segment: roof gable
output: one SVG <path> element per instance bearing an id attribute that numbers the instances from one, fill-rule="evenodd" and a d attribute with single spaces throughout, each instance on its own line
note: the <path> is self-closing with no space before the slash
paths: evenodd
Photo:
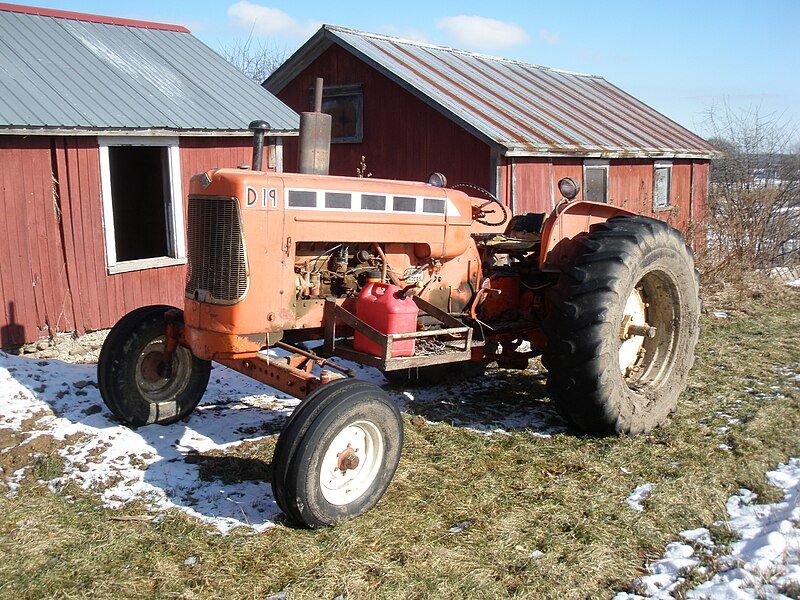
<path id="1" fill-rule="evenodd" d="M 0 130 L 83 132 L 89 131 L 164 130 L 183 132 L 234 134 L 247 132 L 247 124 L 256 118 L 268 121 L 276 132 L 297 130 L 299 118 L 290 108 L 252 81 L 182 27 L 176 26 L 0 4 Z"/>
<path id="2" fill-rule="evenodd" d="M 557 155 L 648 157 L 689 157 L 710 158 L 716 151 L 700 137 L 598 76 L 570 72 L 434 45 L 325 25 L 262 84 L 275 94 L 332 44 L 340 45 L 480 138 L 500 148 L 508 155 L 528 156 Z"/>

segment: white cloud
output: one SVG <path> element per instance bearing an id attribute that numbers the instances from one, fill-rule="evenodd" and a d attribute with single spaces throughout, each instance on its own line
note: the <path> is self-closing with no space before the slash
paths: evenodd
<path id="1" fill-rule="evenodd" d="M 275 8 L 253 3 L 246 0 L 241 0 L 229 6 L 227 12 L 234 26 L 251 31 L 255 34 L 262 35 L 292 37 L 310 37 L 322 24 L 310 21 L 306 22 L 299 22 L 282 10 Z"/>
<path id="2" fill-rule="evenodd" d="M 442 30 L 460 46 L 484 49 L 496 49 L 529 43 L 529 37 L 526 31 L 514 23 L 483 17 L 471 15 L 446 16 L 437 21 L 437 27 Z"/>
<path id="3" fill-rule="evenodd" d="M 538 32 L 538 36 L 540 40 L 550 45 L 554 45 L 560 42 L 560 32 L 552 32 L 545 28 L 540 28 Z"/>

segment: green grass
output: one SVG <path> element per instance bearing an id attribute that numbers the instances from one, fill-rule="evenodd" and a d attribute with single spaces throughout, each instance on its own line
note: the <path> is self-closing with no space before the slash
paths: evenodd
<path id="1" fill-rule="evenodd" d="M 442 387 L 438 401 L 410 404 L 414 414 L 405 415 L 406 446 L 393 486 L 375 510 L 358 519 L 330 530 L 306 531 L 281 525 L 256 536 L 242 529 L 223 538 L 182 513 L 171 513 L 161 524 L 113 520 L 121 515 L 145 515 L 144 506 L 131 505 L 118 512 L 102 508 L 94 495 L 68 489 L 56 495 L 30 476 L 16 496 L 0 500 L 0 595 L 11 598 L 58 597 L 261 598 L 285 589 L 291 598 L 404 598 L 457 597 L 608 598 L 618 589 L 630 589 L 631 582 L 680 530 L 709 525 L 725 516 L 724 501 L 742 486 L 753 490 L 765 501 L 776 499 L 776 491 L 766 484 L 764 473 L 789 456 L 800 456 L 800 396 L 791 374 L 800 370 L 800 301 L 795 293 L 781 306 L 755 306 L 730 319 L 705 318 L 698 359 L 677 412 L 666 426 L 640 438 L 590 438 L 570 431 L 543 439 L 523 430 L 507 435 L 483 435 L 446 424 L 461 421 L 490 423 L 499 415 L 528 403 L 539 403 L 543 419 L 557 422 L 539 376 L 508 372 L 495 375 L 496 382 L 480 395 L 452 396 Z M 204 479 L 268 479 L 274 439 L 259 443 L 246 443 L 219 456 L 196 458 Z M 641 514 L 630 509 L 623 501 L 637 484 L 657 483 Z M 36 477 L 47 479 L 61 470 L 56 458 L 47 458 L 36 467 Z M 416 412 L 443 424 L 410 423 Z M 461 534 L 447 531 L 461 520 L 471 523 Z M 717 527 L 714 534 L 725 543 L 725 527 Z M 194 567 L 184 564 L 191 555 L 199 560 Z M 733 426 L 720 412 L 742 421 Z M 545 553 L 537 559 L 529 557 L 535 549 Z"/>

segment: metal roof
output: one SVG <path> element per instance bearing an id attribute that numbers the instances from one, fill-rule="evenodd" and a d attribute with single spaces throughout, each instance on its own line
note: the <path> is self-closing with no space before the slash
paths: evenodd
<path id="1" fill-rule="evenodd" d="M 575 73 L 424 43 L 325 25 L 262 84 L 276 94 L 332 44 L 338 44 L 482 139 L 502 149 L 506 155 L 526 156 L 565 155 L 612 157 L 687 157 L 710 158 L 716 155 L 715 149 L 703 139 L 599 76 Z"/>
<path id="2" fill-rule="evenodd" d="M 273 133 L 290 133 L 298 130 L 299 118 L 296 113 L 193 36 L 183 27 L 5 4 L 0 3 L 0 132 L 33 133 L 102 131 L 117 132 L 163 131 L 230 135 L 247 132 L 247 126 L 253 119 L 263 119 L 270 123 Z"/>

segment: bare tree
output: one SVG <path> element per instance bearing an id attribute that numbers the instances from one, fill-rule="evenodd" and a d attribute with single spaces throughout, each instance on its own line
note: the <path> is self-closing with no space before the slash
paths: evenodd
<path id="1" fill-rule="evenodd" d="M 220 48 L 220 53 L 225 59 L 249 77 L 260 84 L 285 61 L 287 51 L 285 47 L 281 47 L 273 40 L 254 40 L 252 29 L 247 38 L 240 38 Z"/>
<path id="2" fill-rule="evenodd" d="M 758 107 L 737 111 L 727 105 L 709 111 L 708 121 L 712 136 L 709 141 L 725 155 L 711 162 L 709 194 L 705 221 L 706 245 L 700 252 L 701 264 L 707 276 L 734 279 L 751 269 L 768 269 L 775 266 L 791 266 L 800 262 L 800 155 L 796 141 L 797 129 L 780 116 L 763 114 Z"/>

